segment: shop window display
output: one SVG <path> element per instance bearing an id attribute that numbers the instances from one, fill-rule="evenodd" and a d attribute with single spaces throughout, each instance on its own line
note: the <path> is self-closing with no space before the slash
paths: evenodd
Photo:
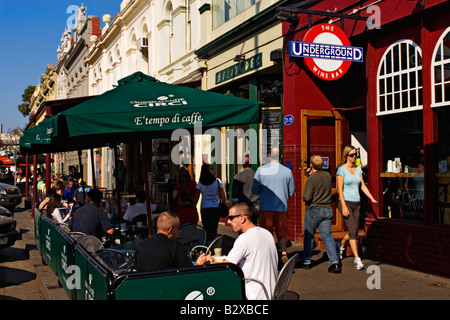
<path id="1" fill-rule="evenodd" d="M 384 206 L 383 210 L 385 218 L 400 219 L 411 221 L 424 221 L 424 174 L 423 157 L 424 153 L 423 146 L 423 117 L 421 111 L 417 111 L 391 115 L 383 117 L 383 150 L 384 172 L 380 174 L 383 182 L 383 202 Z"/>
<path id="2" fill-rule="evenodd" d="M 449 125 L 450 121 L 450 27 L 442 35 L 435 47 L 433 63 L 431 71 L 433 84 L 432 97 L 432 106 L 435 110 L 437 117 L 438 136 L 437 155 L 435 166 L 437 170 L 435 174 L 435 187 L 437 191 L 436 200 L 434 222 L 440 224 L 450 224 L 450 172 L 449 168 L 450 162 L 450 129 Z"/>

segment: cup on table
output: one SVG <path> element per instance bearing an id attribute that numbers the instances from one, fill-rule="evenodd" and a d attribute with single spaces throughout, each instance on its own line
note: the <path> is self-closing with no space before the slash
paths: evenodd
<path id="1" fill-rule="evenodd" d="M 218 257 L 222 256 L 222 248 L 214 248 L 214 253 L 216 257 Z"/>

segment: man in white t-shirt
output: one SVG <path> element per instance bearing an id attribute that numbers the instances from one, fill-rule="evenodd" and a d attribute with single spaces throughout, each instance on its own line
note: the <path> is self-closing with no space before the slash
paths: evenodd
<path id="1" fill-rule="evenodd" d="M 242 232 L 235 242 L 232 249 L 223 262 L 229 262 L 238 265 L 242 270 L 246 279 L 250 278 L 257 279 L 262 282 L 265 286 L 270 299 L 274 290 L 278 274 L 278 258 L 276 246 L 272 234 L 265 229 L 255 226 L 251 221 L 252 212 L 248 205 L 244 203 L 239 203 L 230 208 L 228 219 L 234 232 Z M 262 286 L 258 283 L 254 281 L 246 281 L 245 287 L 247 299 L 252 300 L 262 300 L 266 299 Z"/>
<path id="2" fill-rule="evenodd" d="M 136 202 L 135 204 L 128 207 L 123 217 L 124 220 L 128 222 L 132 220 L 134 218 L 140 215 L 147 215 L 147 207 L 145 202 L 146 200 L 146 195 L 145 191 L 141 190 L 138 190 L 136 196 Z M 156 210 L 156 204 L 151 204 L 151 212 L 152 212 Z M 152 217 L 153 219 L 153 214 Z"/>

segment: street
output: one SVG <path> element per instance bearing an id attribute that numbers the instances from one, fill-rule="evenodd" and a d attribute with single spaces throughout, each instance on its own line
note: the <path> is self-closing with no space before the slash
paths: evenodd
<path id="1" fill-rule="evenodd" d="M 293 300 L 360 300 L 450 300 L 450 282 L 448 278 L 403 268 L 368 259 L 363 259 L 367 270 L 356 270 L 353 266 L 353 256 L 343 258 L 342 265 L 343 269 L 342 274 L 331 274 L 327 272 L 329 265 L 324 251 L 314 249 L 313 254 L 313 267 L 309 270 L 302 269 L 299 262 L 295 269 L 285 299 Z M 13 247 L 0 250 L 0 300 L 67 300 L 68 298 L 63 289 L 58 286 L 56 277 L 48 267 L 41 264 L 42 260 L 35 247 L 33 222 L 30 211 L 25 211 L 21 205 L 16 210 L 14 217 L 22 233 L 22 239 L 18 240 Z M 294 243 L 288 250 L 288 256 L 302 253 L 302 244 Z M 219 225 L 219 233 L 224 234 L 231 238 L 237 237 L 228 226 Z"/>
<path id="2" fill-rule="evenodd" d="M 42 289 L 41 280 L 37 278 L 35 268 L 30 257 L 28 249 L 23 238 L 16 241 L 15 245 L 8 248 L 0 249 L 0 300 L 45 300 L 45 295 Z M 30 230 L 24 229 L 20 229 L 24 235 L 30 232 Z M 23 210 L 23 208 L 17 207 L 17 211 Z M 22 213 L 16 212 L 16 215 Z"/>

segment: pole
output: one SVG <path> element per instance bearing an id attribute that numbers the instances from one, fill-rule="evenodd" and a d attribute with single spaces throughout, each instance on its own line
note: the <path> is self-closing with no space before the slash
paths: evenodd
<path id="1" fill-rule="evenodd" d="M 94 155 L 93 149 L 91 147 L 90 152 L 91 162 L 92 176 L 93 178 L 92 185 L 95 190 L 96 187 L 96 174 L 95 170 Z"/>
<path id="2" fill-rule="evenodd" d="M 85 185 L 84 179 L 82 159 L 81 160 L 82 151 L 80 148 L 78 151 L 78 157 L 80 169 L 81 183 L 81 185 L 83 193 L 83 200 L 85 203 L 86 198 Z"/>
<path id="3" fill-rule="evenodd" d="M 142 165 L 144 173 L 144 185 L 146 196 L 147 217 L 148 227 L 148 232 L 149 238 L 152 234 L 152 223 L 150 193 L 148 179 L 148 167 L 147 162 L 148 144 L 148 140 L 146 136 L 144 139 L 145 140 L 141 140 L 142 150 Z"/>

